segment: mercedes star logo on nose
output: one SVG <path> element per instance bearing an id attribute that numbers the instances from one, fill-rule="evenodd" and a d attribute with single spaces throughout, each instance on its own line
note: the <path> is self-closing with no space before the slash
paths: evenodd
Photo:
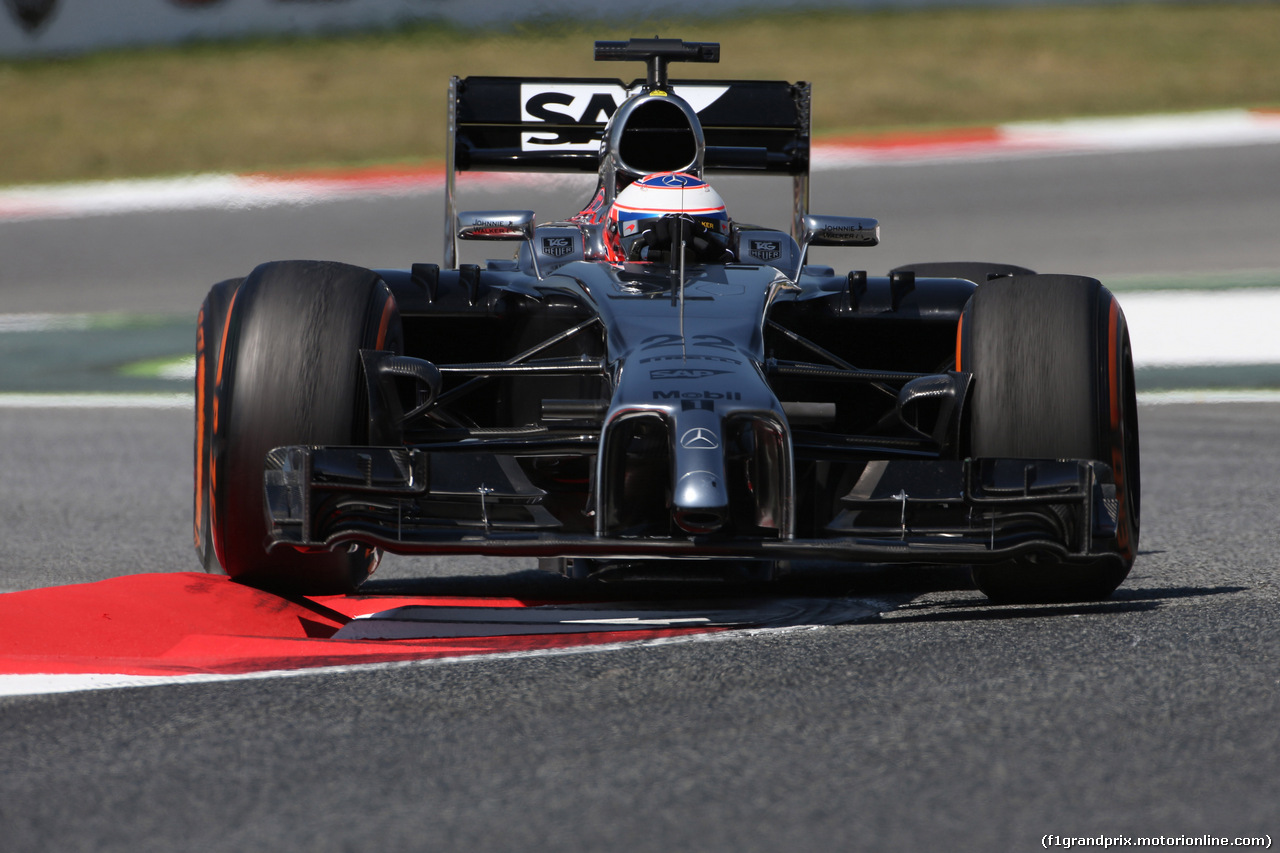
<path id="1" fill-rule="evenodd" d="M 718 449 L 719 443 L 716 434 L 711 430 L 701 427 L 686 430 L 681 439 L 681 447 L 691 449 Z"/>

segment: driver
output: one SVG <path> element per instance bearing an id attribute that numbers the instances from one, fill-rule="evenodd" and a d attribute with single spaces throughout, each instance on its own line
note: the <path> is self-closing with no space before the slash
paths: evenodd
<path id="1" fill-rule="evenodd" d="M 728 247 L 731 225 L 724 203 L 718 192 L 700 178 L 684 172 L 662 172 L 643 176 L 619 192 L 609 212 L 610 242 L 616 246 L 620 259 L 669 263 L 675 260 L 675 247 L 681 234 L 691 260 L 706 263 L 730 263 L 735 259 Z"/>

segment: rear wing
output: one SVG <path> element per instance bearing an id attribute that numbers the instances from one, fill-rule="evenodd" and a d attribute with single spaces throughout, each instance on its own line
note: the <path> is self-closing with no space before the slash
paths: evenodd
<path id="1" fill-rule="evenodd" d="M 448 101 L 448 139 L 446 173 L 447 228 L 456 231 L 455 174 L 461 171 L 529 171 L 593 173 L 600 169 L 602 137 L 607 121 L 627 98 L 643 89 L 646 81 L 638 80 L 629 85 L 615 78 L 527 78 L 479 76 L 451 79 Z M 705 173 L 792 175 L 796 228 L 807 212 L 810 151 L 810 85 L 806 82 L 719 80 L 670 80 L 669 87 L 695 109 L 706 140 Z M 446 244 L 446 266 L 456 265 L 456 250 L 451 239 Z"/>
<path id="2" fill-rule="evenodd" d="M 618 79 L 576 78 L 455 77 L 451 81 L 449 111 L 450 145 L 454 169 L 486 171 L 520 170 L 562 172 L 596 172 L 600 162 L 600 142 L 607 121 L 627 97 L 641 89 L 642 80 L 626 86 Z M 697 81 L 671 81 L 670 87 L 697 111 L 707 143 L 706 170 L 721 173 L 771 173 L 799 175 L 808 174 L 810 138 L 810 84 L 767 81 Z"/>

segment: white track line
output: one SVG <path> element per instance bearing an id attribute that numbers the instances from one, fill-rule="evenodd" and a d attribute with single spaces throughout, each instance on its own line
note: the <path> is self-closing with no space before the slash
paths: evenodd
<path id="1" fill-rule="evenodd" d="M 194 410 L 194 395 L 185 393 L 119 393 L 0 393 L 0 409 L 139 409 L 162 410 Z"/>
<path id="2" fill-rule="evenodd" d="M 1097 119 L 1077 119 L 1054 122 L 1018 122 L 953 134 L 941 133 L 931 142 L 927 135 L 897 144 L 819 143 L 814 146 L 813 167 L 816 171 L 890 165 L 906 165 L 961 161 L 984 161 L 1077 154 L 1165 150 L 1280 143 L 1280 112 L 1238 109 L 1192 113 Z"/>
<path id="3" fill-rule="evenodd" d="M 1119 298 L 1129 324 L 1137 368 L 1186 368 L 1210 366 L 1223 367 L 1280 364 L 1280 337 L 1274 333 L 1274 318 L 1280 317 L 1280 288 L 1254 287 L 1206 291 L 1184 290 L 1119 292 Z M 0 409 L 193 409 L 191 393 L 0 393 Z M 1139 397 L 1146 404 L 1182 402 L 1218 403 L 1231 402 L 1276 402 L 1277 394 L 1271 391 L 1207 389 L 1181 392 L 1153 392 Z M 0 334 L 88 328 L 93 324 L 91 315 L 31 315 L 0 315 Z M 190 378 L 193 364 L 186 362 L 172 366 L 174 378 Z"/>
<path id="4" fill-rule="evenodd" d="M 110 689 L 257 680 L 370 672 L 469 663 L 490 660 L 513 660 L 611 652 L 618 650 L 698 643 L 735 641 L 748 637 L 817 630 L 834 626 L 787 626 L 783 627 L 732 629 L 713 632 L 601 644 L 400 661 L 265 671 L 233 674 L 202 673 L 178 675 L 152 676 L 103 673 L 71 674 L 0 674 L 0 697 L 9 696 L 40 695 Z M 891 602 L 868 599 L 867 604 L 875 613 L 893 607 Z M 846 624 L 861 624 L 864 619 Z"/>
<path id="5" fill-rule="evenodd" d="M 1276 335 L 1276 319 L 1280 317 L 1280 289 L 1244 288 L 1232 290 L 1120 292 L 1117 296 L 1128 321 L 1136 368 L 1224 365 L 1280 364 L 1280 335 Z"/>
<path id="6" fill-rule="evenodd" d="M 1206 389 L 1200 390 L 1162 391 L 1139 393 L 1137 397 L 1140 405 L 1205 404 L 1241 404 L 1260 403 L 1273 404 L 1280 403 L 1280 390 L 1241 390 L 1235 391 Z"/>

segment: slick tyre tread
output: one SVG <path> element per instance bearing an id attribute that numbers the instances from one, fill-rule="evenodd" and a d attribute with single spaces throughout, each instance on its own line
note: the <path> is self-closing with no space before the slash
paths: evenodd
<path id="1" fill-rule="evenodd" d="M 1048 565 L 1026 561 L 973 567 L 974 583 L 995 602 L 1042 603 L 1107 599 L 1127 576 L 1136 554 L 1140 512 L 1138 432 L 1131 351 L 1124 317 L 1113 295 L 1095 279 L 1063 275 L 1001 277 L 981 284 L 962 315 L 958 367 L 973 374 L 973 391 L 967 414 L 968 452 L 974 457 L 1093 459 L 1110 464 L 1116 477 L 1119 523 L 1113 553 L 1087 564 Z"/>
<path id="2" fill-rule="evenodd" d="M 367 404 L 359 357 L 360 348 L 401 350 L 399 315 L 389 289 L 375 273 L 358 267 L 329 262 L 293 261 L 260 265 L 238 290 L 229 316 L 215 404 L 211 483 L 213 518 L 211 530 L 219 565 L 235 579 L 260 588 L 302 594 L 351 592 L 375 569 L 379 555 L 376 549 L 361 547 L 331 552 L 303 552 L 283 546 L 266 552 L 267 526 L 263 494 L 263 461 L 268 450 L 283 445 L 357 445 L 367 442 Z"/>

